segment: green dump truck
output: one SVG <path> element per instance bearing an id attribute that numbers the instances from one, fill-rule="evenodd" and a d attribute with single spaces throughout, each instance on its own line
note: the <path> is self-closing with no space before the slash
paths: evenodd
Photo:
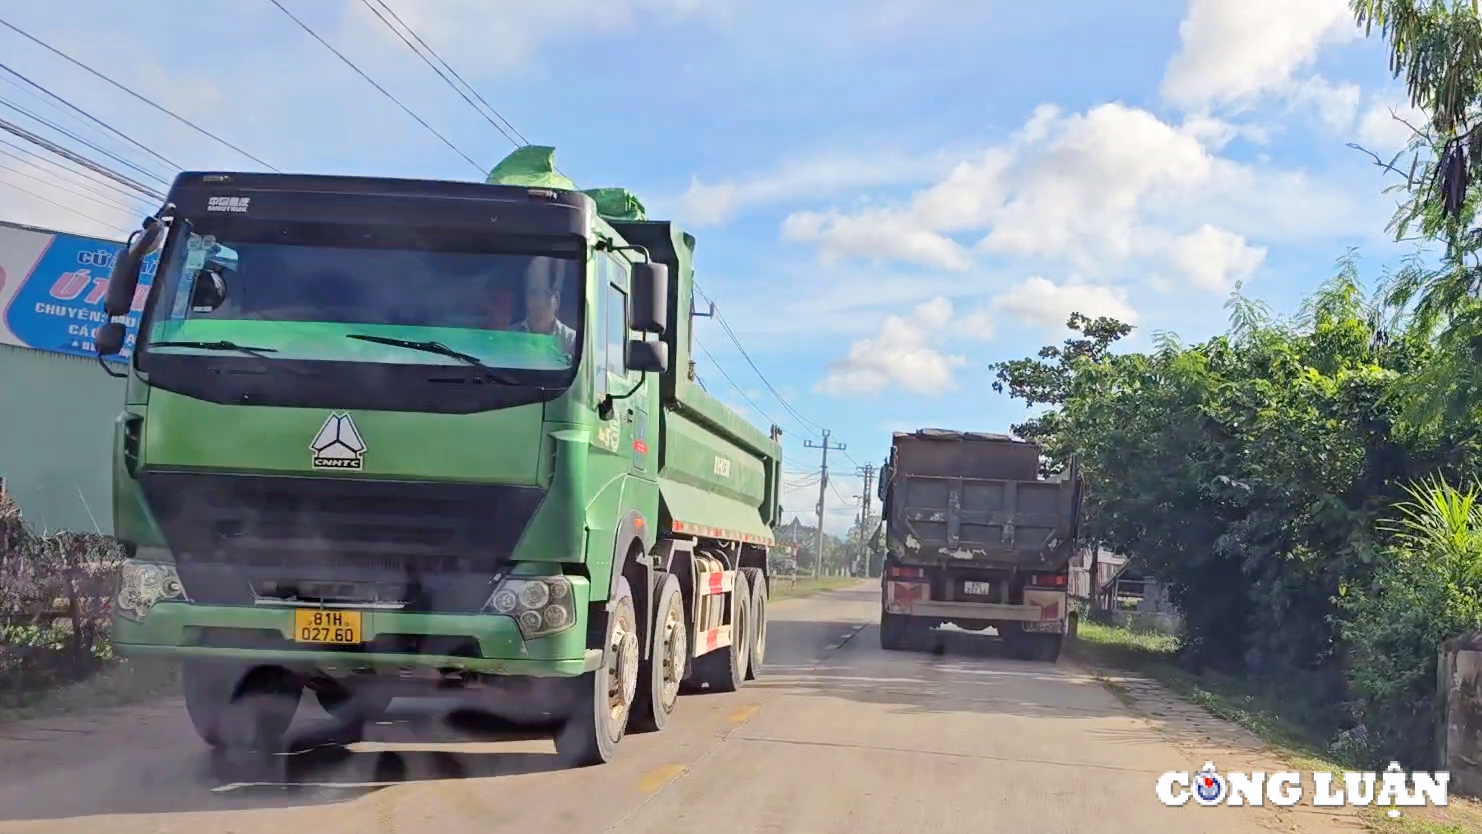
<path id="1" fill-rule="evenodd" d="M 486 183 L 225 172 L 180 173 L 161 211 L 146 219 L 115 263 L 96 343 L 100 356 L 119 355 L 132 342 L 113 464 L 115 530 L 128 551 L 113 612 L 114 645 L 121 655 L 180 659 L 187 711 L 203 741 L 220 748 L 267 750 L 281 744 L 306 689 L 345 726 L 365 726 L 396 698 L 453 693 L 478 708 L 530 726 L 549 726 L 559 754 L 574 765 L 605 762 L 628 729 L 659 729 L 670 718 L 680 689 L 736 690 L 763 665 L 767 628 L 767 554 L 779 516 L 781 431 L 761 432 L 693 383 L 691 352 L 693 237 L 666 221 L 647 220 L 638 200 L 620 188 L 582 192 L 555 170 L 551 148 L 525 147 L 494 168 Z M 154 251 L 160 259 L 133 339 L 123 321 L 139 288 L 140 260 Z"/>
<path id="2" fill-rule="evenodd" d="M 882 468 L 879 485 L 887 544 L 881 588 L 881 646 L 890 651 L 918 646 L 929 630 L 946 622 L 975 632 L 994 627 L 1013 658 L 1056 661 L 1066 633 L 1073 632 L 1075 614 L 1068 609 L 1069 566 L 1077 544 L 1082 505 L 1082 481 L 1074 461 L 1053 479 L 1040 478 L 1040 446 L 999 434 L 936 429 L 894 433 L 890 456 Z"/>

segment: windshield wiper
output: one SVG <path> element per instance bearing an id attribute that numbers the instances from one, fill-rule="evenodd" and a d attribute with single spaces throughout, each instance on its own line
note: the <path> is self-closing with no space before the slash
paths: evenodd
<path id="1" fill-rule="evenodd" d="M 502 373 L 487 365 L 475 356 L 455 350 L 444 344 L 434 341 L 417 341 L 363 334 L 345 334 L 348 338 L 420 351 L 457 359 L 482 371 L 488 381 L 506 385 L 521 385 L 521 381 L 511 375 Z"/>
<path id="2" fill-rule="evenodd" d="M 279 352 L 274 348 L 244 346 L 228 341 L 167 341 L 151 341 L 146 344 L 150 347 L 182 347 L 209 350 L 224 351 L 234 351 L 262 358 L 269 358 L 264 354 Z"/>

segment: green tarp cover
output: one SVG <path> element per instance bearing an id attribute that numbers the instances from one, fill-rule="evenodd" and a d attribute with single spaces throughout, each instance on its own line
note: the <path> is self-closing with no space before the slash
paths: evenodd
<path id="1" fill-rule="evenodd" d="M 642 221 L 647 219 L 644 204 L 633 194 L 624 188 L 598 188 L 584 191 L 596 202 L 598 214 L 607 220 L 632 221 Z"/>
<path id="2" fill-rule="evenodd" d="M 488 184 L 568 190 L 578 190 L 574 182 L 556 170 L 554 147 L 529 145 L 516 149 L 491 170 L 486 180 Z M 639 221 L 646 220 L 646 210 L 640 200 L 628 190 L 620 188 L 599 188 L 583 191 L 596 202 L 598 215 L 610 220 Z"/>
<path id="3" fill-rule="evenodd" d="M 569 190 L 577 190 L 575 184 L 568 178 L 556 171 L 554 162 L 555 148 L 543 146 L 525 146 L 515 150 L 491 170 L 486 180 L 488 184 Z"/>

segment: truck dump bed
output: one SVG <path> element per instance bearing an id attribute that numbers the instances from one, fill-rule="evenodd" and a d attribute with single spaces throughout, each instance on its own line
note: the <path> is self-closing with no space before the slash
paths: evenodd
<path id="1" fill-rule="evenodd" d="M 973 565 L 1053 571 L 1063 567 L 1073 554 L 1079 526 L 1081 482 L 1074 464 L 1055 480 L 1039 479 L 1039 446 L 1003 435 L 924 428 L 913 433 L 895 433 L 881 497 L 886 499 L 888 546 L 896 560 L 904 563 Z"/>
<path id="2" fill-rule="evenodd" d="M 670 277 L 669 329 L 663 338 L 671 347 L 671 372 L 663 375 L 659 480 L 664 525 L 672 532 L 769 546 L 774 543 L 773 528 L 780 522 L 782 478 L 780 437 L 757 428 L 693 382 L 688 372 L 691 359 L 694 238 L 668 222 L 606 218 L 628 243 L 643 246 L 655 261 L 668 265 Z"/>

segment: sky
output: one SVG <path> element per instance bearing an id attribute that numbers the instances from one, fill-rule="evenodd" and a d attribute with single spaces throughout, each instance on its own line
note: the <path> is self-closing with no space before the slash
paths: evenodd
<path id="1" fill-rule="evenodd" d="M 1290 313 L 1353 246 L 1370 281 L 1407 254 L 1386 232 L 1395 184 L 1353 142 L 1387 159 L 1404 147 L 1414 115 L 1388 71 L 1383 44 L 1355 28 L 1345 0 L 1075 0 L 1054 4 L 950 0 L 385 0 L 385 4 L 516 130 L 510 138 L 450 87 L 376 16 L 373 0 L 248 0 L 131 4 L 100 0 L 6 4 L 1 18 L 257 158 L 210 139 L 2 26 L 0 62 L 137 142 L 132 145 L 0 69 L 0 117 L 68 145 L 157 188 L 177 170 L 263 170 L 259 160 L 283 171 L 477 180 L 521 141 L 557 147 L 557 165 L 581 187 L 624 186 L 641 196 L 653 217 L 674 218 L 697 236 L 697 281 L 724 319 L 698 318 L 697 373 L 709 391 L 758 424 L 783 427 L 789 514 L 811 518 L 818 501 L 819 428 L 831 430 L 825 529 L 842 533 L 853 522 L 863 488 L 855 467 L 885 458 L 892 432 L 928 426 L 1002 432 L 1032 412 L 991 388 L 991 362 L 1027 356 L 1065 337 L 1068 314 L 1110 315 L 1137 326 L 1126 347 L 1137 350 L 1165 330 L 1190 343 L 1225 330 L 1232 286 Z M 149 205 L 60 168 L 51 156 L 0 132 L 0 220 L 120 239 Z M 364 78 L 284 13 L 285 8 L 362 70 Z"/>

